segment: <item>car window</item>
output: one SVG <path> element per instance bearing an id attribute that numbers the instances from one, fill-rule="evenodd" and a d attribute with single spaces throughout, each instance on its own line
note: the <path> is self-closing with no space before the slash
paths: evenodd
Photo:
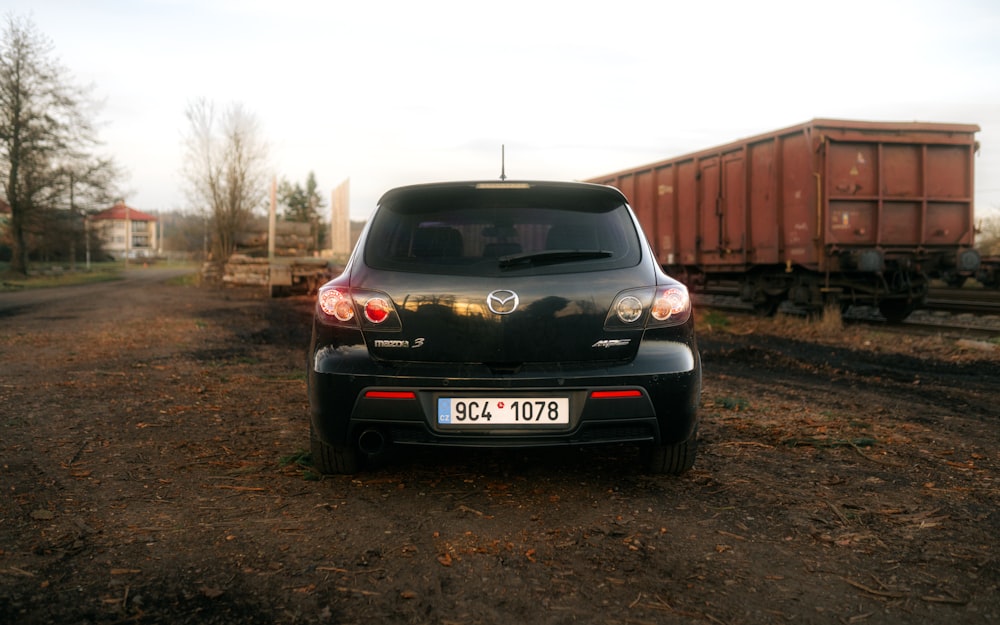
<path id="1" fill-rule="evenodd" d="M 627 207 L 620 203 L 608 203 L 604 197 L 589 200 L 584 193 L 565 198 L 557 194 L 516 193 L 507 191 L 492 194 L 487 192 L 396 198 L 378 208 L 366 241 L 365 260 L 369 266 L 380 269 L 465 275 L 545 274 L 603 270 L 636 265 L 641 258 L 638 235 Z"/>

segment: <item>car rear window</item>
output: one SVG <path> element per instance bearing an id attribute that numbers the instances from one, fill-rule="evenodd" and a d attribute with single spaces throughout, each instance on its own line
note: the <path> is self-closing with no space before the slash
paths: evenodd
<path id="1" fill-rule="evenodd" d="M 383 202 L 374 216 L 364 250 L 366 264 L 377 269 L 445 274 L 494 276 L 512 274 L 546 274 L 604 270 L 634 266 L 641 258 L 638 235 L 627 207 L 613 196 L 572 188 L 511 190 L 471 189 L 465 187 L 456 189 L 447 188 L 399 194 Z"/>

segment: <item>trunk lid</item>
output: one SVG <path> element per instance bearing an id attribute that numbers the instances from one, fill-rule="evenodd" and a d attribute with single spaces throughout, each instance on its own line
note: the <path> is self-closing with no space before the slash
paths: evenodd
<path id="1" fill-rule="evenodd" d="M 381 272 L 372 282 L 389 296 L 399 315 L 401 330 L 387 332 L 368 329 L 365 333 L 366 344 L 374 357 L 387 361 L 447 363 L 484 363 L 491 366 L 514 367 L 530 363 L 562 363 L 627 360 L 634 356 L 643 330 L 605 330 L 605 321 L 615 297 L 624 285 L 650 284 L 654 277 L 641 267 L 627 269 L 567 275 L 532 276 L 523 278 L 499 279 L 447 276 L 421 276 L 416 286 L 412 276 Z"/>

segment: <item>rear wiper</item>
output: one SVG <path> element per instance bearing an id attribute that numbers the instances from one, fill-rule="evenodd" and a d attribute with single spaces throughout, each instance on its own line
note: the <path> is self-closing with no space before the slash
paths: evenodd
<path id="1" fill-rule="evenodd" d="M 550 250 L 539 252 L 514 254 L 498 257 L 498 264 L 501 269 L 520 265 L 543 265 L 584 260 L 607 258 L 613 256 L 613 252 L 605 250 L 583 250 L 562 249 L 558 250 Z"/>

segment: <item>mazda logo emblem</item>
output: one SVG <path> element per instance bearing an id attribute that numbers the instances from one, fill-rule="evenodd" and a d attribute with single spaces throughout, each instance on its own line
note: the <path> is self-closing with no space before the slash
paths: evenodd
<path id="1" fill-rule="evenodd" d="M 519 303 L 519 298 L 515 292 L 508 290 L 496 290 L 487 295 L 487 305 L 490 311 L 496 314 L 501 315 L 512 313 L 517 307 Z"/>

